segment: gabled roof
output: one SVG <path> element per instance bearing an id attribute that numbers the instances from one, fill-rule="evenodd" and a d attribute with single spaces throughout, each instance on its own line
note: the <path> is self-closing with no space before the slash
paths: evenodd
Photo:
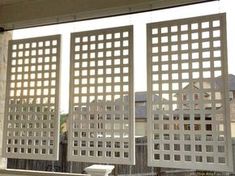
<path id="1" fill-rule="evenodd" d="M 147 117 L 147 107 L 146 103 L 147 99 L 147 92 L 136 92 L 135 95 L 135 117 L 136 119 L 145 118 Z M 138 103 L 142 103 L 141 104 L 139 107 Z"/>
<path id="2" fill-rule="evenodd" d="M 235 75 L 231 74 L 228 75 L 229 90 L 234 91 L 235 91 Z M 222 76 L 218 77 L 215 79 L 216 85 L 216 86 L 221 87 L 223 86 L 223 81 L 221 77 Z"/>
<path id="3" fill-rule="evenodd" d="M 135 95 L 135 118 L 138 119 L 147 118 L 147 92 L 136 92 Z M 155 95 L 154 96 L 154 101 L 157 101 L 159 98 L 159 96 Z"/>
<path id="4" fill-rule="evenodd" d="M 145 118 L 147 117 L 147 106 L 145 105 L 143 106 L 136 106 L 135 111 L 135 117 L 136 119 Z"/>
<path id="5" fill-rule="evenodd" d="M 135 102 L 146 102 L 147 98 L 147 93 L 145 92 L 136 92 L 135 95 Z"/>
<path id="6" fill-rule="evenodd" d="M 219 77 L 216 77 L 214 82 L 211 81 L 213 80 L 209 81 L 208 80 L 208 84 L 209 82 L 213 83 L 213 84 L 216 90 L 217 89 L 221 89 L 219 88 L 223 87 L 224 81 L 223 83 L 223 79 L 220 75 Z M 229 90 L 234 91 L 235 91 L 235 75 L 231 74 L 228 75 Z M 197 88 L 196 83 L 197 83 L 199 82 L 194 82 L 194 83 L 193 87 L 198 89 L 198 86 Z M 189 83 L 188 85 L 187 85 L 182 89 L 187 89 L 189 87 Z M 207 83 L 207 81 L 203 82 L 206 83 Z"/>
<path id="7" fill-rule="evenodd" d="M 229 90 L 231 90 L 235 91 L 235 75 L 229 74 L 228 80 L 229 84 Z"/>
<path id="8" fill-rule="evenodd" d="M 136 119 L 143 118 L 147 118 L 147 104 L 146 104 L 142 106 L 136 106 L 135 112 L 136 118 Z M 136 92 L 135 95 L 135 103 L 139 103 L 148 101 L 147 100 L 147 92 Z M 235 75 L 229 74 L 228 76 L 229 88 L 230 90 L 235 91 Z M 218 88 L 223 86 L 223 82 L 221 78 L 222 77 L 217 77 L 215 80 L 215 86 Z M 156 96 L 156 100 L 158 98 L 157 94 Z M 193 87 L 197 88 L 196 86 Z"/>

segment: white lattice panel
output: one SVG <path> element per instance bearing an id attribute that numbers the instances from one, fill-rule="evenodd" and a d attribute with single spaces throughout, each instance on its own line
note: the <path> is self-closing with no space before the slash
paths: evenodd
<path id="1" fill-rule="evenodd" d="M 133 94 L 133 26 L 122 27 L 83 32 L 73 33 L 71 37 L 71 51 L 70 94 L 70 113 L 69 144 L 68 157 L 70 161 L 94 162 L 101 163 L 134 164 L 134 112 L 133 103 L 134 99 Z"/>
<path id="2" fill-rule="evenodd" d="M 4 146 L 3 153 L 5 157 L 10 158 L 36 159 L 39 160 L 54 160 L 58 159 L 59 112 L 59 88 L 60 54 L 60 35 L 50 36 L 10 41 L 9 44 L 8 70 L 7 75 L 7 86 L 6 99 L 4 137 Z"/>
<path id="3" fill-rule="evenodd" d="M 149 166 L 168 167 L 225 171 L 231 170 L 232 162 L 229 117 L 229 109 L 228 94 L 226 46 L 226 22 L 224 13 L 218 15 L 206 16 L 186 19 L 148 24 L 147 28 L 148 42 L 148 128 L 148 162 Z M 217 84 L 219 82 L 224 84 Z"/>

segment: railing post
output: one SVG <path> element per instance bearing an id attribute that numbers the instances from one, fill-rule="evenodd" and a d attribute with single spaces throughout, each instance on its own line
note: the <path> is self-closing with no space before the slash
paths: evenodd
<path id="1" fill-rule="evenodd" d="M 115 165 L 114 172 L 114 176 L 118 176 L 118 165 Z"/>
<path id="2" fill-rule="evenodd" d="M 108 174 L 110 174 L 114 168 L 114 166 L 112 165 L 94 165 L 90 166 L 84 169 L 86 172 L 88 174 L 92 176 L 108 176 Z"/>
<path id="3" fill-rule="evenodd" d="M 5 100 L 6 77 L 7 67 L 7 61 L 8 45 L 8 41 L 12 39 L 12 32 L 0 32 L 0 169 L 6 169 L 7 165 L 7 159 L 2 157 L 2 141 L 4 140 L 3 137 L 4 116 Z"/>

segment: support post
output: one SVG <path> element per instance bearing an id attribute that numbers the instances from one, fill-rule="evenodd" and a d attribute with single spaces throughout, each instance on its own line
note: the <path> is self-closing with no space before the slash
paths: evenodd
<path id="1" fill-rule="evenodd" d="M 108 176 L 108 174 L 110 174 L 114 168 L 114 166 L 112 165 L 94 165 L 90 166 L 84 169 L 86 172 L 88 174 L 92 176 Z"/>
<path id="2" fill-rule="evenodd" d="M 6 82 L 7 64 L 8 45 L 8 41 L 12 39 L 12 32 L 0 32 L 0 169 L 6 169 L 7 167 L 7 159 L 2 157 L 2 141 L 4 141 L 3 136 L 3 132 L 4 116 L 5 100 Z"/>

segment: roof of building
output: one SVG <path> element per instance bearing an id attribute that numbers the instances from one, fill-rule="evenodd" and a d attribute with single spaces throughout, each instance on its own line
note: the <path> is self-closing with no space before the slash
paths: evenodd
<path id="1" fill-rule="evenodd" d="M 147 106 L 145 105 L 143 106 L 136 106 L 135 111 L 135 117 L 136 119 L 145 118 L 147 117 Z"/>
<path id="2" fill-rule="evenodd" d="M 229 83 L 229 86 L 230 90 L 235 90 L 235 75 L 229 74 L 229 81 L 228 79 Z"/>
<path id="3" fill-rule="evenodd" d="M 136 92 L 135 95 L 135 117 L 136 119 L 145 118 L 147 117 L 147 108 L 146 104 L 143 103 L 146 103 L 147 99 L 147 92 Z"/>
<path id="4" fill-rule="evenodd" d="M 143 92 L 136 92 L 135 95 L 135 118 L 138 119 L 146 119 L 147 115 L 147 103 L 146 105 L 147 99 L 147 92 L 145 91 L 141 91 Z M 229 74 L 229 86 L 230 90 L 234 90 L 235 92 L 235 75 Z M 223 83 L 223 82 L 220 76 L 215 79 L 216 85 L 218 87 L 222 87 Z M 156 94 L 154 98 L 156 101 L 158 98 L 158 96 Z M 127 98 L 128 98 L 128 96 L 124 97 Z"/>
<path id="5" fill-rule="evenodd" d="M 228 75 L 229 90 L 234 91 L 235 91 L 235 75 L 231 74 Z M 222 87 L 223 85 L 222 77 L 220 76 L 221 77 L 217 77 L 215 80 L 216 84 L 218 87 Z"/>
<path id="6" fill-rule="evenodd" d="M 147 104 L 145 103 L 147 100 L 147 92 L 136 92 L 135 95 L 135 113 L 136 119 L 146 118 L 147 116 Z M 229 74 L 228 78 L 229 84 L 229 90 L 235 91 L 235 75 Z M 223 83 L 222 79 L 220 78 L 222 77 L 217 77 L 215 80 L 217 88 L 218 87 L 222 87 Z M 158 96 L 155 97 L 158 98 Z"/>
<path id="7" fill-rule="evenodd" d="M 147 103 L 146 105 L 147 99 L 147 92 L 136 92 L 135 95 L 135 118 L 138 119 L 142 119 L 147 117 Z M 157 101 L 159 98 L 159 96 L 155 95 L 154 97 L 154 101 Z"/>
<path id="8" fill-rule="evenodd" d="M 135 101 L 137 102 L 141 102 L 146 101 L 147 97 L 147 93 L 145 92 L 136 92 L 135 95 Z"/>

